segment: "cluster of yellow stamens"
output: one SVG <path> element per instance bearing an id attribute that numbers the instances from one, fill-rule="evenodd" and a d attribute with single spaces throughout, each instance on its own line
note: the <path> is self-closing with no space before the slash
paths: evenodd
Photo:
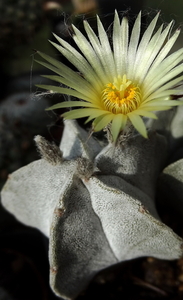
<path id="1" fill-rule="evenodd" d="M 138 108 L 140 104 L 140 91 L 138 87 L 133 85 L 131 81 L 126 78 L 125 74 L 122 79 L 119 75 L 118 78 L 112 83 L 108 83 L 102 93 L 102 100 L 106 109 L 115 114 L 122 113 L 122 114 L 126 114 Z"/>

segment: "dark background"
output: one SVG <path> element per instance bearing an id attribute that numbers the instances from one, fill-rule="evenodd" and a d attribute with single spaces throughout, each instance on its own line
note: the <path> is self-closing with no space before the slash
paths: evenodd
<path id="1" fill-rule="evenodd" d="M 57 1 L 31 0 L 0 0 L 0 92 L 0 188 L 4 184 L 9 174 L 32 161 L 39 158 L 32 138 L 39 133 L 49 140 L 59 144 L 62 133 L 63 125 L 59 114 L 52 112 L 45 112 L 45 108 L 58 101 L 57 97 L 46 97 L 42 95 L 38 96 L 41 91 L 34 85 L 47 82 L 39 76 L 50 73 L 35 62 L 36 50 L 40 50 L 61 60 L 58 54 L 46 40 L 53 39 L 51 32 L 55 32 L 63 38 L 72 43 L 70 26 L 72 22 L 82 30 L 82 20 L 87 18 L 95 29 L 95 13 L 100 15 L 106 29 L 110 27 L 115 7 L 121 15 L 128 14 L 131 25 L 139 10 L 143 11 L 143 29 L 160 9 L 161 11 L 160 21 L 166 23 L 173 19 L 175 20 L 175 29 L 183 24 L 183 0 L 177 0 L 141 0 L 111 0 L 63 0 Z M 58 299 L 52 292 L 49 287 L 48 240 L 39 232 L 35 229 L 26 227 L 17 221 L 1 207 L 0 216 L 0 300 L 47 300 Z M 127 300 L 160 299 L 183 299 L 183 259 L 171 262 L 159 260 L 152 258 L 141 258 L 121 264 L 117 269 L 113 268 L 100 273 L 77 300 L 101 299 L 112 300 L 123 299 Z M 182 226 L 170 212 L 165 210 L 159 211 L 163 221 L 175 230 L 179 235 L 183 236 Z M 174 49 L 181 47 L 183 43 L 183 32 L 178 41 Z"/>

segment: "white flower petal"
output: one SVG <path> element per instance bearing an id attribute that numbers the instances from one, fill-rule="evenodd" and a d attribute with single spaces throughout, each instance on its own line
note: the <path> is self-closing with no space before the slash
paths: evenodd
<path id="1" fill-rule="evenodd" d="M 74 96 L 74 97 L 84 99 L 82 100 L 90 101 L 88 97 L 86 97 L 81 93 L 71 89 L 58 87 L 59 86 L 45 85 L 36 85 L 36 86 L 44 89 L 53 91 L 53 92 L 62 94 Z"/>
<path id="2" fill-rule="evenodd" d="M 110 82 L 112 79 L 112 77 L 110 73 L 108 61 L 107 63 L 103 54 L 103 50 L 99 41 L 96 35 L 90 26 L 87 21 L 84 21 L 84 27 L 87 34 L 90 42 L 98 57 L 101 63 L 103 68 L 103 72 L 105 72 L 104 76 L 105 80 Z"/>
<path id="3" fill-rule="evenodd" d="M 149 83 L 149 88 L 146 93 L 144 93 L 143 97 L 147 98 L 150 95 L 155 91 L 172 79 L 179 75 L 181 72 L 182 74 L 183 68 L 183 63 L 179 65 L 172 70 L 167 74 L 163 76 L 163 77 L 152 84 L 150 85 Z"/>
<path id="4" fill-rule="evenodd" d="M 90 90 L 91 94 L 96 95 L 96 91 L 92 85 L 84 79 L 71 69 L 62 63 L 41 52 L 38 51 L 38 54 L 43 58 L 51 64 L 35 60 L 44 66 L 61 76 L 73 82 L 77 82 L 78 84 L 78 88 L 81 86 L 83 89 Z"/>
<path id="5" fill-rule="evenodd" d="M 136 54 L 134 68 L 135 70 L 138 67 L 139 63 L 139 62 L 142 58 L 144 56 L 144 52 L 145 52 L 151 38 L 157 22 L 159 15 L 159 13 L 158 13 L 151 22 L 144 33 L 140 42 L 139 47 L 138 45 L 138 50 Z M 161 33 L 161 28 L 160 31 Z"/>
<path id="6" fill-rule="evenodd" d="M 149 89 L 148 88 L 149 84 L 151 84 L 155 82 L 153 81 L 157 81 L 165 75 L 180 63 L 183 59 L 183 49 L 181 49 L 173 53 L 167 57 L 159 64 L 158 69 L 158 73 L 155 69 L 154 71 L 151 67 L 146 77 L 143 82 L 144 87 L 144 91 Z"/>
<path id="7" fill-rule="evenodd" d="M 146 51 L 144 51 L 144 57 L 143 55 L 141 61 L 139 61 L 139 66 L 135 75 L 135 79 L 138 80 L 138 81 L 140 85 L 143 81 L 156 56 L 157 56 L 163 45 L 167 37 L 169 32 L 172 25 L 172 23 L 170 23 L 161 34 L 161 26 L 160 28 L 154 36 L 153 36 L 146 49 Z"/>
<path id="8" fill-rule="evenodd" d="M 134 66 L 136 55 L 137 47 L 139 42 L 141 26 L 141 11 L 138 15 L 138 16 L 135 21 L 132 31 L 130 40 L 128 50 L 128 58 L 127 56 L 128 64 L 128 69 L 127 73 L 129 74 L 133 74 L 132 73 Z"/>
<path id="9" fill-rule="evenodd" d="M 124 129 L 123 128 L 126 126 L 127 120 L 127 116 L 125 115 L 120 114 L 116 115 L 113 119 L 111 129 L 112 134 L 114 141 L 116 141 L 120 131 Z"/>
<path id="10" fill-rule="evenodd" d="M 148 106 L 154 106 L 158 105 L 161 106 L 159 105 L 166 106 L 176 106 L 181 104 L 183 102 L 181 101 L 169 100 L 168 98 L 167 101 L 165 97 L 161 98 L 160 98 L 153 100 L 152 100 L 149 102 L 142 104 L 141 107 Z M 164 99 L 164 100 L 161 99 L 165 98 Z"/>
<path id="11" fill-rule="evenodd" d="M 125 16 L 122 20 L 121 26 L 120 23 L 119 17 L 118 15 L 116 11 L 115 10 L 115 15 L 113 29 L 113 45 L 114 57 L 116 68 L 117 75 L 116 76 L 123 74 L 121 73 L 126 73 L 127 59 L 126 59 L 128 51 L 128 21 L 126 17 Z"/>
<path id="12" fill-rule="evenodd" d="M 122 69 L 122 62 L 121 58 L 122 54 L 122 48 L 121 35 L 119 34 L 121 30 L 121 27 L 119 17 L 117 11 L 115 11 L 115 14 L 113 28 L 113 47 L 114 57 L 116 68 L 117 74 L 120 74 Z"/>
<path id="13" fill-rule="evenodd" d="M 128 21 L 126 17 L 123 17 L 121 24 L 121 29 L 119 35 L 119 41 L 121 45 L 121 57 L 119 57 L 119 62 L 120 60 L 121 64 L 119 71 L 119 74 L 117 75 L 126 74 L 127 72 L 128 63 L 127 60 L 128 46 L 129 34 L 129 30 Z"/>
<path id="14" fill-rule="evenodd" d="M 148 111 L 146 111 L 142 109 L 137 109 L 139 110 L 133 111 L 133 114 L 142 116 L 150 118 L 157 119 L 157 116 L 155 114 Z"/>
<path id="15" fill-rule="evenodd" d="M 60 76 L 52 75 L 45 76 L 47 75 L 43 76 L 41 76 L 50 79 L 57 82 L 61 83 L 74 89 L 85 96 L 85 98 L 92 99 L 90 100 L 94 99 L 98 100 L 99 96 L 99 94 L 98 96 L 95 91 L 95 94 L 90 87 L 86 87 L 84 82 L 82 86 L 80 80 L 77 80 L 73 81 L 73 79 L 68 78 L 64 78 Z"/>
<path id="16" fill-rule="evenodd" d="M 99 79 L 97 80 L 102 81 L 103 84 L 106 84 L 106 76 L 104 72 L 103 73 L 103 68 L 99 58 L 97 54 L 92 47 L 88 41 L 80 31 L 74 26 L 72 26 L 75 33 L 75 34 L 73 37 L 74 40 L 78 47 L 82 52 L 87 59 L 87 60 L 93 68 L 98 76 Z"/>
<path id="17" fill-rule="evenodd" d="M 53 42 L 50 43 L 69 60 L 84 76 L 88 81 L 90 81 L 96 89 L 101 89 L 101 83 L 99 78 L 93 69 L 84 57 L 77 51 L 74 48 L 69 45 L 67 48 L 67 49 Z M 61 39 L 57 37 L 57 38 L 60 43 L 62 39 Z M 65 41 L 64 44 L 66 43 Z"/>
<path id="18" fill-rule="evenodd" d="M 175 43 L 175 42 L 177 39 L 180 33 L 180 29 L 176 30 L 174 34 L 163 47 L 162 49 L 155 60 L 151 68 L 151 71 L 155 70 L 159 65 L 162 61 L 167 55 Z M 170 24 L 168 27 L 170 27 L 171 23 Z"/>
<path id="19" fill-rule="evenodd" d="M 64 102 L 58 103 L 46 109 L 47 110 L 52 110 L 60 108 L 76 107 L 89 107 L 93 108 L 93 104 L 89 102 L 83 101 L 68 101 Z"/>
<path id="20" fill-rule="evenodd" d="M 165 88 L 164 90 L 163 87 L 159 90 L 158 90 L 152 94 L 147 98 L 146 99 L 143 103 L 146 103 L 152 101 L 154 99 L 158 98 L 158 99 L 162 98 L 166 98 L 168 96 L 172 95 L 176 95 L 178 94 L 178 90 L 176 89 L 170 89 L 170 90 Z M 183 75 L 182 78 L 183 80 Z M 167 85 L 168 87 L 168 84 Z"/>
<path id="21" fill-rule="evenodd" d="M 65 119 L 74 119 L 86 117 L 91 116 L 92 120 L 93 119 L 101 115 L 107 114 L 111 114 L 110 113 L 103 110 L 88 108 L 82 108 L 78 109 L 75 109 L 67 112 L 62 115 Z"/>
<path id="22" fill-rule="evenodd" d="M 94 131 L 99 131 L 106 127 L 108 123 L 109 124 L 113 118 L 112 114 L 106 114 L 102 116 L 101 117 L 98 123 L 96 118 L 94 124 Z"/>
<path id="23" fill-rule="evenodd" d="M 116 76 L 116 70 L 115 66 L 114 59 L 110 44 L 109 45 L 109 40 L 105 30 L 98 16 L 97 15 L 97 19 L 98 31 L 99 37 L 104 53 L 106 63 L 108 64 L 111 75 L 114 77 Z"/>
<path id="24" fill-rule="evenodd" d="M 182 85 L 181 81 L 183 80 L 183 75 L 178 77 L 177 77 L 174 79 L 169 81 L 160 88 L 157 90 L 160 91 L 160 92 L 164 90 L 169 89 L 172 87 L 175 87 L 177 84 Z M 175 95 L 179 93 L 180 91 L 177 89 L 175 89 L 174 92 Z"/>
<path id="25" fill-rule="evenodd" d="M 136 129 L 140 134 L 146 138 L 147 138 L 147 132 L 144 122 L 143 122 L 141 117 L 140 116 L 135 114 L 132 112 L 133 113 L 129 113 L 128 116 L 131 122 Z"/>
<path id="26" fill-rule="evenodd" d="M 172 108 L 173 107 L 169 106 L 164 105 L 166 106 L 160 105 L 159 106 L 157 102 L 157 105 L 153 106 L 148 105 L 150 106 L 143 106 L 142 109 L 146 111 L 163 111 L 168 110 Z"/>

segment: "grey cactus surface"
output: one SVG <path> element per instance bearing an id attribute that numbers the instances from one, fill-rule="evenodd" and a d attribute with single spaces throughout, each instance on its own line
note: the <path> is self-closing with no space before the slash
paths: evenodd
<path id="1" fill-rule="evenodd" d="M 161 222 L 155 207 L 155 192 L 157 179 L 163 167 L 167 154 L 167 146 L 165 136 L 149 131 L 149 139 L 145 139 L 138 134 L 116 145 L 109 142 L 106 146 L 102 146 L 94 137 L 88 138 L 88 133 L 75 122 L 76 121 L 66 121 L 60 148 L 53 144 L 48 143 L 44 138 L 37 136 L 35 140 L 42 158 L 22 168 L 10 175 L 2 191 L 2 202 L 5 208 L 24 224 L 37 228 L 49 238 L 50 283 L 52 288 L 57 295 L 65 299 L 74 299 L 88 284 L 99 271 L 108 267 L 127 260 L 145 256 L 150 256 L 162 259 L 173 260 L 181 257 L 183 253 L 182 245 L 183 240 L 167 226 Z"/>

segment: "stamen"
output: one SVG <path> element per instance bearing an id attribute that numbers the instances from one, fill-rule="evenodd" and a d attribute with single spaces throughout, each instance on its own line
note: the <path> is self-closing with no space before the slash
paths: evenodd
<path id="1" fill-rule="evenodd" d="M 140 98 L 140 91 L 139 87 L 134 85 L 131 81 L 126 78 L 126 75 L 123 75 L 123 79 L 119 76 L 115 79 L 113 83 L 108 83 L 102 93 L 102 100 L 106 109 L 111 112 L 115 114 L 122 113 L 122 114 L 126 114 L 132 111 L 137 109 L 139 106 L 141 101 Z"/>

